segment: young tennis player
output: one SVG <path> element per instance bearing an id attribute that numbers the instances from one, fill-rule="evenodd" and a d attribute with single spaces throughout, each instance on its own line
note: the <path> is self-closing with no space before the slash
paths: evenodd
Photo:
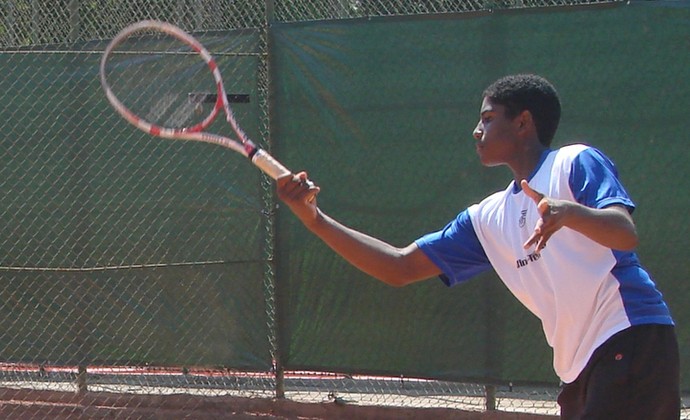
<path id="1" fill-rule="evenodd" d="M 678 347 L 672 317 L 659 291 L 633 250 L 639 241 L 631 215 L 634 205 L 621 183 L 613 163 L 597 149 L 579 144 L 550 149 L 560 118 L 560 102 L 555 88 L 546 80 L 536 75 L 513 75 L 499 79 L 484 91 L 479 121 L 474 131 L 477 155 L 484 166 L 508 165 L 514 176 L 507 188 L 460 212 L 457 217 L 437 232 L 427 234 L 402 249 L 347 227 L 323 213 L 317 205 L 318 186 L 308 185 L 306 172 L 278 179 L 278 194 L 305 226 L 353 265 L 388 284 L 400 286 L 438 276 L 450 287 L 486 270 L 494 269 L 514 296 L 541 320 L 546 338 L 554 353 L 553 367 L 564 384 L 558 399 L 563 419 L 678 419 L 680 412 Z"/>

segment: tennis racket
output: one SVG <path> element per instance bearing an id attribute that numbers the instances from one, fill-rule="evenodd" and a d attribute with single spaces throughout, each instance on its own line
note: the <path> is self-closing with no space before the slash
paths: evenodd
<path id="1" fill-rule="evenodd" d="M 193 37 L 174 25 L 160 21 L 146 20 L 128 26 L 115 36 L 106 48 L 100 62 L 100 81 L 109 102 L 123 118 L 144 132 L 166 139 L 199 141 L 219 145 L 235 151 L 248 158 L 273 180 L 291 174 L 289 170 L 264 150 L 256 146 L 248 137 L 236 121 L 216 61 L 204 46 Z M 222 110 L 234 134 L 234 139 L 205 131 Z"/>

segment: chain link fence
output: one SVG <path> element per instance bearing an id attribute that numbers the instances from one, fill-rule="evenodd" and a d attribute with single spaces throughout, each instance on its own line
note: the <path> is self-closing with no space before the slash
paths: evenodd
<path id="1" fill-rule="evenodd" d="M 149 0 L 7 0 L 0 7 L 0 57 L 3 121 L 0 226 L 0 312 L 5 320 L 0 339 L 0 411 L 8 416 L 58 418 L 79 415 L 150 418 L 161 412 L 199 417 L 202 411 L 215 418 L 227 415 L 226 398 L 268 399 L 280 397 L 299 402 L 479 411 L 498 410 L 557 415 L 557 386 L 447 381 L 373 375 L 360 372 L 340 373 L 285 370 L 281 360 L 276 262 L 276 206 L 272 183 L 247 164 L 217 148 L 153 140 L 123 123 L 107 105 L 97 81 L 98 61 L 107 41 L 126 25 L 146 18 L 168 21 L 199 35 L 221 62 L 243 56 L 242 72 L 225 76 L 229 91 L 250 94 L 251 104 L 238 110 L 239 119 L 255 142 L 272 149 L 272 112 L 269 106 L 273 76 L 269 61 L 269 32 L 271 25 L 310 21 L 497 11 L 501 10 L 620 3 L 606 0 L 419 0 L 415 1 L 357 0 L 323 1 Z M 232 31 L 234 42 L 223 36 Z"/>

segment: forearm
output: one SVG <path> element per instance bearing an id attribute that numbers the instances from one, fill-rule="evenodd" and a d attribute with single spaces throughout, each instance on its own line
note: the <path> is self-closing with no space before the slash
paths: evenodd
<path id="1" fill-rule="evenodd" d="M 622 250 L 630 250 L 636 247 L 638 243 L 638 238 L 633 220 L 625 208 L 621 206 L 614 206 L 601 209 L 594 209 L 574 203 L 568 209 L 564 225 L 586 236 L 596 242 L 611 249 Z"/>
<path id="2" fill-rule="evenodd" d="M 318 207 L 316 196 L 321 188 L 309 182 L 306 172 L 301 172 L 295 175 L 283 177 L 277 180 L 277 190 L 279 198 L 288 205 L 296 217 L 313 233 L 337 253 L 354 266 L 366 273 L 390 285 L 401 286 L 440 274 L 440 269 L 413 243 L 402 249 L 343 225 L 325 214 Z"/>
<path id="3" fill-rule="evenodd" d="M 427 264 L 414 264 L 415 258 L 408 255 L 412 245 L 405 248 L 399 248 L 373 237 L 348 227 L 333 219 L 318 209 L 316 217 L 310 220 L 302 220 L 306 227 L 338 254 L 358 269 L 392 286 L 400 286 L 429 277 L 437 273 L 435 268 Z"/>

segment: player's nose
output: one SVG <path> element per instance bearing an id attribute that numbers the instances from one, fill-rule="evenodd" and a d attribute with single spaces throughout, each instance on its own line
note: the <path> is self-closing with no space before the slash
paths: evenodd
<path id="1" fill-rule="evenodd" d="M 481 139 L 483 135 L 483 128 L 481 127 L 481 123 L 479 123 L 475 128 L 472 133 L 474 138 L 477 140 L 481 140 Z"/>

